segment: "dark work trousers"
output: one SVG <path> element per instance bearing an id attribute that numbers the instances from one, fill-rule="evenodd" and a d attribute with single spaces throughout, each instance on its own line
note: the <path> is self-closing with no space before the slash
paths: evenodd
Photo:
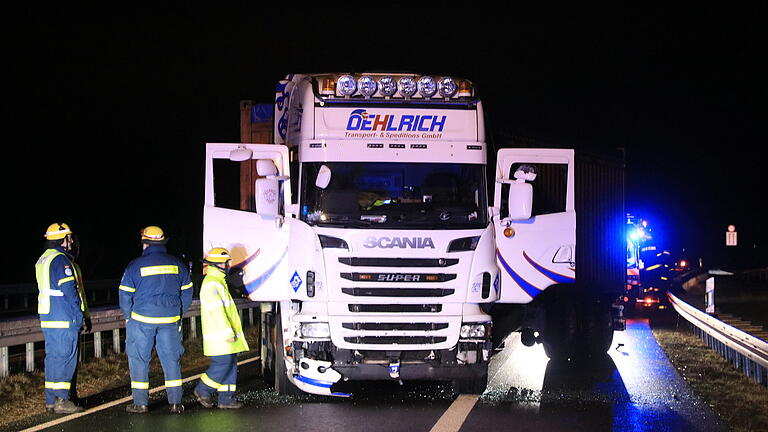
<path id="1" fill-rule="evenodd" d="M 153 347 L 155 348 L 164 372 L 167 397 L 169 404 L 179 404 L 182 400 L 182 379 L 180 363 L 180 359 L 184 351 L 182 343 L 181 327 L 179 322 L 167 324 L 149 324 L 130 319 L 126 327 L 126 352 L 128 356 L 133 400 L 135 405 L 148 405 L 149 373 L 149 366 L 152 356 Z"/>
<path id="2" fill-rule="evenodd" d="M 46 354 L 44 362 L 45 370 L 45 395 L 46 405 L 52 405 L 57 397 L 68 401 L 78 361 L 78 345 L 79 329 L 42 328 L 45 340 L 45 350 Z"/>
<path id="3" fill-rule="evenodd" d="M 211 396 L 214 392 L 218 392 L 218 400 L 219 404 L 228 404 L 232 403 L 234 394 L 236 389 L 237 367 L 237 354 L 226 354 L 228 355 L 210 356 L 210 366 L 202 376 L 200 381 L 196 387 L 196 391 L 203 396 Z"/>

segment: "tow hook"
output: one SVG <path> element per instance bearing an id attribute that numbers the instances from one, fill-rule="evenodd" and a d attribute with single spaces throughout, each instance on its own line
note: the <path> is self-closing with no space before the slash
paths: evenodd
<path id="1" fill-rule="evenodd" d="M 389 369 L 389 374 L 392 379 L 399 379 L 400 377 L 400 361 L 401 360 L 398 359 L 394 360 L 390 360 Z"/>

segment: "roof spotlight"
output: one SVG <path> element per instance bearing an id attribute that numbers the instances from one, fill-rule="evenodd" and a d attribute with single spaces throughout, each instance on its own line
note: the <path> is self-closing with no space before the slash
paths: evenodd
<path id="1" fill-rule="evenodd" d="M 360 78 L 357 83 L 359 90 L 360 94 L 367 98 L 368 98 L 375 94 L 377 90 L 377 82 L 371 76 L 365 75 Z"/>
<path id="2" fill-rule="evenodd" d="M 390 97 L 394 95 L 397 91 L 398 86 L 396 81 L 390 76 L 383 76 L 378 81 L 379 90 L 381 94 L 386 97 Z"/>
<path id="3" fill-rule="evenodd" d="M 421 95 L 425 98 L 431 98 L 437 91 L 437 84 L 433 78 L 429 76 L 424 76 L 418 79 L 418 90 Z"/>
<path id="4" fill-rule="evenodd" d="M 445 98 L 449 98 L 453 96 L 458 90 L 458 86 L 452 78 L 448 77 L 444 77 L 439 80 L 438 85 L 438 91 L 441 97 Z"/>
<path id="5" fill-rule="evenodd" d="M 410 98 L 415 94 L 417 90 L 417 86 L 416 82 L 413 78 L 409 77 L 401 77 L 398 82 L 398 89 L 401 95 L 406 98 Z"/>
<path id="6" fill-rule="evenodd" d="M 337 89 L 341 95 L 347 97 L 353 95 L 357 90 L 357 83 L 355 79 L 350 75 L 344 75 L 338 78 L 337 85 Z"/>

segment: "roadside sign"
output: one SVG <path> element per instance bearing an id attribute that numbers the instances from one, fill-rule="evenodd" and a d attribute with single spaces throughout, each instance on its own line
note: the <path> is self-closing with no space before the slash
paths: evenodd
<path id="1" fill-rule="evenodd" d="M 727 229 L 726 236 L 726 246 L 737 246 L 737 236 L 736 227 L 733 225 L 729 225 Z"/>

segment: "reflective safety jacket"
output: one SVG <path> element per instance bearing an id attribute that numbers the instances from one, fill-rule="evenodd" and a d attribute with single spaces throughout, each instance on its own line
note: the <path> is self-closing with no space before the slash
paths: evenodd
<path id="1" fill-rule="evenodd" d="M 125 271 L 119 289 L 119 299 L 120 307 L 126 318 L 152 324 L 165 324 L 178 322 L 191 305 L 193 291 L 188 268 L 177 258 L 167 253 L 164 245 L 149 245 L 143 252 L 142 256 L 131 261 Z"/>
<path id="2" fill-rule="evenodd" d="M 200 294 L 200 301 L 204 356 L 214 356 L 232 354 L 249 350 L 242 328 L 242 323 L 236 306 L 227 287 L 224 273 L 219 269 L 213 266 L 207 266 L 207 274 L 202 283 Z M 227 339 L 235 338 L 234 342 L 227 342 Z"/>
<path id="3" fill-rule="evenodd" d="M 40 316 L 41 328 L 73 328 L 79 330 L 82 325 L 84 313 L 86 309 L 85 298 L 82 289 L 82 279 L 79 268 L 66 253 L 63 249 L 57 247 L 45 251 L 38 260 L 35 267 L 39 293 L 38 298 L 38 312 Z"/>

